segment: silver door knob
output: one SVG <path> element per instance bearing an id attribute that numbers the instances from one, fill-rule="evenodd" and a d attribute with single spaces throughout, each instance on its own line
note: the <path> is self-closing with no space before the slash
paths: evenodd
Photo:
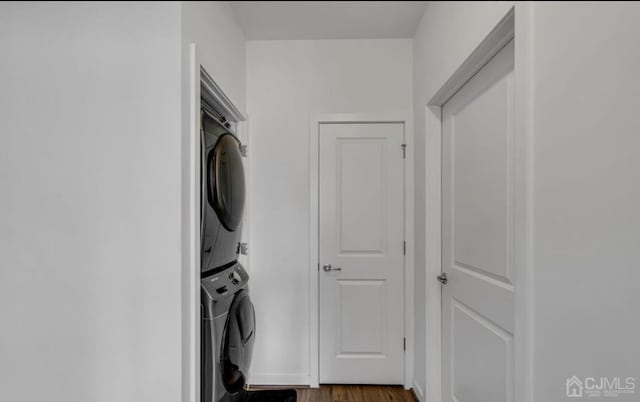
<path id="1" fill-rule="evenodd" d="M 339 267 L 332 267 L 332 265 L 330 264 L 325 264 L 324 266 L 323 264 L 323 269 L 325 272 L 336 271 L 340 271 L 343 269 Z"/>
<path id="2" fill-rule="evenodd" d="M 443 272 L 442 274 L 437 277 L 437 279 L 442 285 L 446 285 L 448 281 L 448 279 L 446 273 Z"/>

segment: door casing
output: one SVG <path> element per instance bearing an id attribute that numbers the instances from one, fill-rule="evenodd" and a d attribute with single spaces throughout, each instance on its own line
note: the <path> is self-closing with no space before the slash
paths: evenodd
<path id="1" fill-rule="evenodd" d="M 414 267 L 414 223 L 413 180 L 413 135 L 412 112 L 369 113 L 346 114 L 342 113 L 312 115 L 310 126 L 310 145 L 309 149 L 310 179 L 310 203 L 309 207 L 310 227 L 309 293 L 310 307 L 309 315 L 310 319 L 310 348 L 309 352 L 310 372 L 310 387 L 319 387 L 319 249 L 319 131 L 321 123 L 402 123 L 404 127 L 404 141 L 406 145 L 406 150 L 404 164 L 404 208 L 405 212 L 404 221 L 404 235 L 406 243 L 404 286 L 404 330 L 406 341 L 404 377 L 404 389 L 410 389 L 413 383 L 414 351 L 413 343 L 414 323 L 413 289 Z"/>
<path id="2" fill-rule="evenodd" d="M 533 14 L 532 4 L 528 2 L 517 2 L 435 94 L 425 106 L 426 212 L 425 216 L 426 238 L 425 252 L 426 270 L 426 366 L 427 376 L 426 380 L 425 401 L 442 402 L 441 375 L 441 334 L 442 326 L 441 301 L 442 295 L 441 286 L 436 279 L 442 269 L 442 210 L 441 199 L 442 171 L 441 167 L 442 155 L 442 107 L 452 96 L 511 40 L 515 39 L 515 126 L 514 139 L 516 143 L 515 164 L 515 255 L 514 275 L 517 282 L 517 291 L 515 295 L 515 396 L 515 402 L 530 402 L 534 401 L 532 374 L 533 356 L 532 352 L 533 314 L 532 309 L 533 263 L 531 255 L 533 234 L 533 159 L 532 154 L 533 146 L 531 109 L 533 104 L 532 89 L 533 37 L 531 30 Z"/>

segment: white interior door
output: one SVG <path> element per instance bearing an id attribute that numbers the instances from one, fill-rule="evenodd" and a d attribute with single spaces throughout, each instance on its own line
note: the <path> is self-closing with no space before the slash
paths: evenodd
<path id="1" fill-rule="evenodd" d="M 404 125 L 400 123 L 328 123 L 320 125 L 319 208 L 319 253 L 320 257 L 319 278 L 320 315 L 319 337 L 320 341 L 320 383 L 402 384 L 404 375 L 404 238 L 404 168 L 402 147 L 404 135 Z"/>
<path id="2" fill-rule="evenodd" d="M 514 149 L 513 82 L 514 48 L 512 40 L 459 91 L 443 106 L 443 167 L 442 195 L 443 221 L 443 272 L 447 275 L 448 283 L 442 287 L 443 402 L 494 402 L 513 401 L 514 395 L 514 228 Z"/>

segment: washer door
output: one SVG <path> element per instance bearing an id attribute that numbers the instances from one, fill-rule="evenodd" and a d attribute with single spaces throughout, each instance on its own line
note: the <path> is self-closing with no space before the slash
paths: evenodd
<path id="1" fill-rule="evenodd" d="M 222 339 L 222 350 L 220 364 L 222 381 L 227 392 L 234 394 L 242 390 L 246 382 L 247 375 L 251 361 L 255 331 L 255 312 L 247 291 L 241 290 L 236 295 L 229 310 Z"/>
<path id="2" fill-rule="evenodd" d="M 207 174 L 208 180 L 208 201 L 214 210 L 222 225 L 229 231 L 234 231 L 241 225 L 245 200 L 245 189 L 244 172 L 238 140 L 231 134 L 223 134 L 218 140 L 215 146 L 209 154 L 207 164 L 208 170 Z"/>

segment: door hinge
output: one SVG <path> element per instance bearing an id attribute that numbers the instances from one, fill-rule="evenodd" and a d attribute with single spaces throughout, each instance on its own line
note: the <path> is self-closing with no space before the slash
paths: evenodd
<path id="1" fill-rule="evenodd" d="M 406 241 L 403 241 L 403 255 L 406 255 Z"/>
<path id="2" fill-rule="evenodd" d="M 246 145 L 240 145 L 239 150 L 240 148 L 240 153 L 242 157 L 248 157 L 248 146 Z"/>
<path id="3" fill-rule="evenodd" d="M 403 350 L 406 351 L 406 338 L 407 337 L 403 338 Z"/>
<path id="4" fill-rule="evenodd" d="M 231 128 L 231 125 L 224 116 L 220 116 L 219 119 L 220 123 L 224 125 L 227 128 Z"/>
<path id="5" fill-rule="evenodd" d="M 401 144 L 403 159 L 406 159 L 406 149 L 407 145 L 405 144 Z"/>

